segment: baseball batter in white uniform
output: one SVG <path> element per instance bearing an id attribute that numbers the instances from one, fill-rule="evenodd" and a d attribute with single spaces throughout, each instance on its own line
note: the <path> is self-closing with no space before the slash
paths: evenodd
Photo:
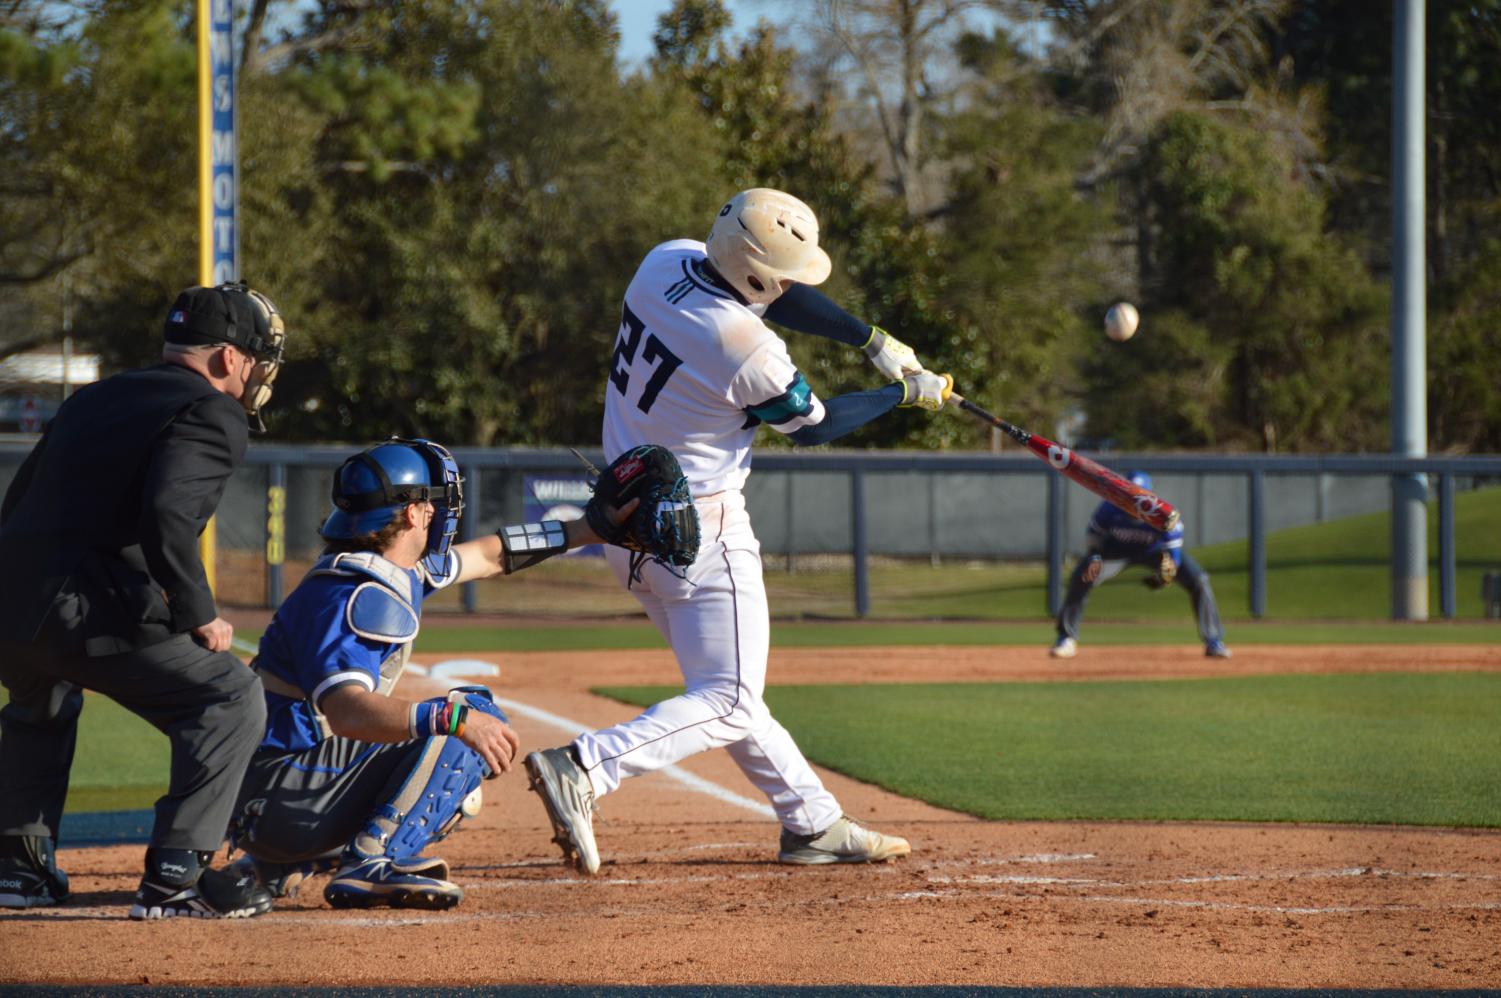
<path id="1" fill-rule="evenodd" d="M 769 801 L 783 824 L 779 860 L 797 865 L 888 860 L 911 852 L 907 840 L 866 829 L 847 816 L 763 701 L 769 643 L 769 616 L 759 549 L 742 496 L 755 433 L 765 423 L 803 446 L 831 441 L 900 405 L 938 411 L 952 390 L 952 379 L 923 369 L 908 346 L 853 317 L 811 287 L 827 279 L 832 264 L 818 244 L 818 224 L 809 206 L 781 191 L 754 188 L 736 195 L 720 211 L 706 244 L 691 240 L 667 241 L 649 252 L 628 287 L 605 396 L 604 449 L 608 461 L 635 446 L 655 443 L 674 451 L 688 480 L 700 519 L 702 541 L 695 561 L 684 573 L 646 561 L 637 580 L 630 577 L 630 552 L 610 547 L 606 555 L 618 578 L 632 591 L 673 649 L 687 689 L 627 722 L 578 737 L 571 745 L 533 753 L 525 760 L 534 788 L 542 795 L 564 853 L 583 873 L 597 873 L 600 861 L 592 829 L 593 803 L 632 776 L 654 771 L 705 750 L 724 747 Z M 821 401 L 791 361 L 785 343 L 763 320 L 859 346 L 892 384 Z"/>

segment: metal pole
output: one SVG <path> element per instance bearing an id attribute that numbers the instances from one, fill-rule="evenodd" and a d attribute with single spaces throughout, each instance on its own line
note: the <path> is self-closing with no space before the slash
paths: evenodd
<path id="1" fill-rule="evenodd" d="M 1445 619 L 1454 619 L 1456 615 L 1457 584 L 1456 579 L 1456 551 L 1454 497 L 1454 474 L 1444 471 L 1439 478 L 1439 533 L 1438 538 L 1440 571 L 1439 590 L 1441 613 Z"/>
<path id="2" fill-rule="evenodd" d="M 465 541 L 474 539 L 478 535 L 477 524 L 481 507 L 481 468 L 470 466 L 463 469 L 465 515 L 461 521 L 461 535 Z M 476 581 L 468 581 L 461 586 L 462 605 L 464 612 L 472 614 L 477 612 L 477 602 L 478 590 Z"/>
<path id="3" fill-rule="evenodd" d="M 1266 607 L 1266 575 L 1267 571 L 1264 520 L 1264 473 L 1258 470 L 1249 474 L 1249 534 L 1250 556 L 1250 584 L 1249 599 L 1251 616 L 1256 619 L 1264 618 Z"/>
<path id="4" fill-rule="evenodd" d="M 794 533 L 795 525 L 793 488 L 797 476 L 791 472 L 786 472 L 786 481 L 785 503 L 784 512 L 786 565 L 784 570 L 789 574 L 793 574 L 795 570 L 795 560 Z"/>
<path id="5" fill-rule="evenodd" d="M 285 558 L 286 464 L 276 463 L 268 468 L 267 511 L 267 537 L 265 554 L 266 568 L 266 601 L 269 608 L 276 610 L 283 598 L 283 566 Z"/>
<path id="6" fill-rule="evenodd" d="M 930 566 L 936 568 L 940 566 L 941 560 L 939 551 L 937 531 L 937 514 L 936 509 L 938 489 L 937 485 L 938 475 L 929 472 L 926 476 L 928 487 L 928 544 L 930 551 Z"/>
<path id="7" fill-rule="evenodd" d="M 1391 388 L 1392 400 L 1391 428 L 1392 450 L 1397 456 L 1426 456 L 1425 279 L 1425 165 L 1424 158 L 1425 0 L 1394 0 L 1393 54 L 1394 72 L 1392 111 L 1393 240 Z M 1416 472 L 1392 476 L 1392 617 L 1398 620 L 1428 619 L 1426 477 Z"/>
<path id="8" fill-rule="evenodd" d="M 867 539 L 864 479 L 864 472 L 857 468 L 851 472 L 851 517 L 853 540 L 855 594 L 855 612 L 857 617 L 863 618 L 869 615 L 870 601 L 867 555 Z"/>
<path id="9" fill-rule="evenodd" d="M 1047 611 L 1050 617 L 1056 618 L 1060 611 L 1063 599 L 1063 556 L 1065 544 L 1064 531 L 1064 491 L 1061 484 L 1063 478 L 1056 474 L 1047 474 Z"/>

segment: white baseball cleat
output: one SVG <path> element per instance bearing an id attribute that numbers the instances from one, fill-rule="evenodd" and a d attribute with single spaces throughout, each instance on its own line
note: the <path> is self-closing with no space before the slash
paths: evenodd
<path id="1" fill-rule="evenodd" d="M 1064 659 L 1076 657 L 1078 647 L 1076 640 L 1070 637 L 1064 637 L 1059 639 L 1050 650 L 1050 657 Z"/>
<path id="2" fill-rule="evenodd" d="M 811 835 L 800 835 L 783 828 L 781 835 L 779 861 L 784 864 L 803 865 L 818 865 L 836 863 L 879 862 L 889 861 L 911 854 L 910 844 L 904 838 L 883 834 L 866 828 L 847 816 L 842 816 L 822 833 Z"/>
<path id="3" fill-rule="evenodd" d="M 562 849 L 566 863 L 571 863 L 583 874 L 594 875 L 599 871 L 600 859 L 592 829 L 594 793 L 587 775 L 575 760 L 571 748 L 567 746 L 530 753 L 523 762 L 529 775 L 530 789 L 538 793 L 545 806 L 554 831 L 554 840 Z"/>

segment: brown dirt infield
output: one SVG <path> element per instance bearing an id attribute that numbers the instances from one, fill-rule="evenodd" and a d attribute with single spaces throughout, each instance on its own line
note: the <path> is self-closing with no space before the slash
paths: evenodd
<path id="1" fill-rule="evenodd" d="M 123 915 L 139 871 L 140 846 L 64 850 L 60 861 L 73 877 L 75 900 L 62 908 L 0 915 L 0 982 L 270 985 L 501 984 L 808 984 L 1466 988 L 1501 986 L 1501 832 L 1375 827 L 1162 823 L 992 823 L 930 807 L 830 773 L 825 776 L 849 813 L 912 839 L 914 856 L 889 866 L 796 869 L 775 865 L 776 825 L 723 752 L 684 762 L 681 770 L 728 792 L 717 798 L 668 773 L 641 778 L 605 800 L 596 827 L 606 866 L 588 881 L 561 867 L 541 808 L 518 771 L 488 785 L 482 815 L 433 851 L 449 859 L 467 898 L 450 913 L 333 911 L 322 904 L 320 880 L 267 916 L 244 922 L 130 923 Z M 1206 662 L 1193 648 L 1088 647 L 1072 662 L 1052 662 L 1039 649 L 774 649 L 771 682 L 1058 680 L 1320 671 L 1501 670 L 1501 650 L 1487 646 L 1239 648 L 1231 662 Z M 514 718 L 526 749 L 561 743 L 571 733 L 555 723 L 601 726 L 629 716 L 631 709 L 589 694 L 589 687 L 617 683 L 676 683 L 678 675 L 666 651 L 506 654 L 496 693 L 529 709 Z M 469 656 L 425 655 L 425 664 Z"/>

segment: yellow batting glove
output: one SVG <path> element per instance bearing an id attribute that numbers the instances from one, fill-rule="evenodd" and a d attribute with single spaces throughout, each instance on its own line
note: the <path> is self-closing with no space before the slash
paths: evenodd
<path id="1" fill-rule="evenodd" d="M 948 374 L 939 374 L 925 369 L 917 373 L 908 375 L 901 380 L 904 392 L 900 407 L 916 407 L 932 412 L 940 411 L 953 392 L 953 377 Z"/>
<path id="2" fill-rule="evenodd" d="M 861 348 L 871 362 L 885 377 L 896 380 L 919 373 L 923 369 L 912 348 L 877 326 L 871 326 L 871 336 Z"/>

